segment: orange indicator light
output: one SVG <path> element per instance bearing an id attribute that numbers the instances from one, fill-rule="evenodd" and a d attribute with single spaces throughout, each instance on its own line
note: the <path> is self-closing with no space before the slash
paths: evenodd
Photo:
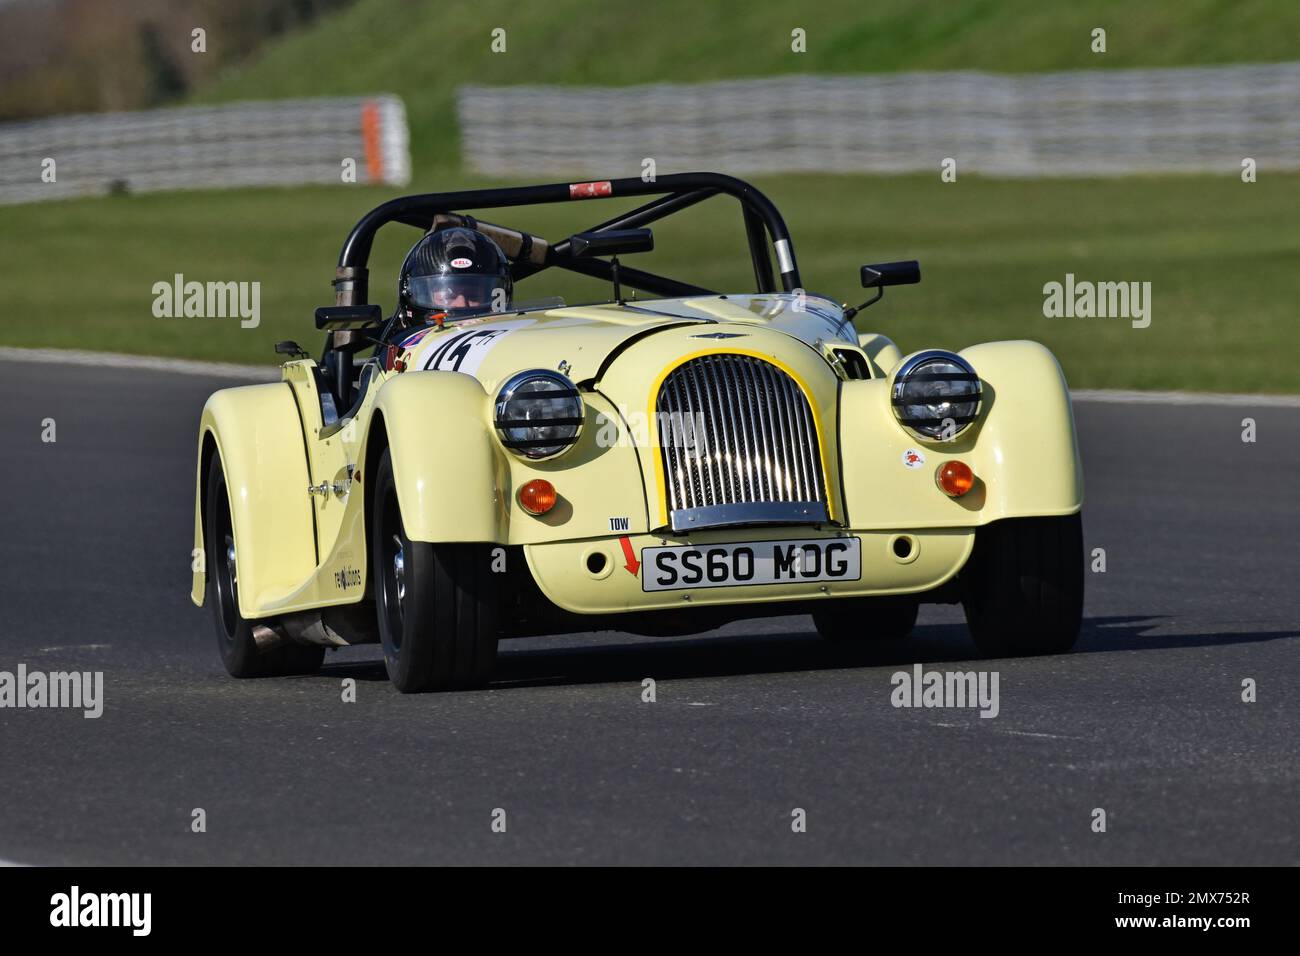
<path id="1" fill-rule="evenodd" d="M 953 460 L 942 463 L 936 471 L 935 479 L 937 484 L 942 491 L 951 497 L 962 497 L 974 487 L 975 477 L 970 467 L 960 460 Z"/>
<path id="2" fill-rule="evenodd" d="M 535 515 L 541 515 L 551 510 L 557 502 L 557 492 L 553 485 L 545 479 L 532 479 L 519 488 L 518 499 L 522 508 L 529 513 Z"/>

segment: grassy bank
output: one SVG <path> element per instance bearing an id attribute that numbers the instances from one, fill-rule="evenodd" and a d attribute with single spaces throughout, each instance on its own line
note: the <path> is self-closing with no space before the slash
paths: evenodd
<path id="1" fill-rule="evenodd" d="M 520 84 L 614 85 L 700 81 L 806 73 L 839 74 L 917 70 L 982 70 L 1001 73 L 1300 60 L 1300 4 L 1284 0 L 1078 0 L 1067 4 L 1035 0 L 809 0 L 791 3 L 768 0 L 607 0 L 548 0 L 540 4 L 511 0 L 359 0 L 355 4 L 267 46 L 257 57 L 220 77 L 200 95 L 201 102 L 394 92 L 405 98 L 412 131 L 412 152 L 417 171 L 457 169 L 460 162 L 453 90 L 461 84 L 509 85 Z M 1106 29 L 1106 53 L 1092 52 L 1092 30 Z M 791 52 L 791 32 L 804 30 L 807 52 Z M 492 30 L 505 30 L 505 52 L 492 51 Z"/>
<path id="2" fill-rule="evenodd" d="M 1300 392 L 1300 367 L 1283 359 L 1293 351 L 1296 302 L 1300 302 L 1300 233 L 1300 175 L 1263 175 L 1257 184 L 1245 185 L 1233 176 L 1017 181 L 920 177 L 770 177 L 756 181 L 781 207 L 790 225 L 807 288 L 858 302 L 857 265 L 871 261 L 918 257 L 925 273 L 921 286 L 897 289 L 860 317 L 859 327 L 883 330 L 907 349 L 1023 337 L 1040 340 L 1056 351 L 1075 387 Z M 330 281 L 341 240 L 359 214 L 391 194 L 374 188 L 337 188 L 144 195 L 10 207 L 1 226 L 7 267 L 0 274 L 0 300 L 6 304 L 0 344 L 89 348 L 246 362 L 274 362 L 273 342 L 291 337 L 317 350 L 311 310 L 332 301 Z M 735 206 L 716 200 L 657 230 L 658 250 L 639 264 L 720 289 L 747 291 L 752 281 Z M 1136 330 L 1124 319 L 1044 318 L 1042 287 L 1070 273 L 1082 280 L 1151 282 L 1153 303 L 1151 327 Z M 260 326 L 242 330 L 237 319 L 154 318 L 152 286 L 179 273 L 192 280 L 260 281 Z M 608 202 L 526 210 L 522 216 L 495 215 L 557 239 L 613 212 Z M 396 225 L 383 232 L 372 263 L 372 298 L 390 309 L 396 268 L 415 231 Z M 560 293 L 577 302 L 603 297 L 606 288 L 575 276 L 544 273 L 520 285 L 520 298 Z M 459 188 L 476 184 L 460 175 L 425 177 L 415 188 Z"/>

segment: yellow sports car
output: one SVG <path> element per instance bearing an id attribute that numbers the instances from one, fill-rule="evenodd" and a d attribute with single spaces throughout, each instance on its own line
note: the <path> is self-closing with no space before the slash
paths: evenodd
<path id="1" fill-rule="evenodd" d="M 991 656 L 1065 651 L 1077 640 L 1082 606 L 1081 471 L 1067 386 L 1054 356 L 1036 342 L 1010 341 L 903 355 L 889 338 L 855 331 L 853 317 L 891 286 L 920 281 L 915 261 L 863 266 L 860 279 L 875 296 L 854 309 L 803 289 L 788 228 L 773 203 L 750 184 L 718 173 L 416 195 L 384 203 L 363 217 L 346 238 L 334 280 L 336 304 L 316 310 L 316 326 L 328 336 L 319 362 L 285 341 L 282 382 L 218 390 L 205 404 L 199 430 L 192 600 L 211 604 L 222 661 L 234 677 L 299 673 L 318 668 L 326 648 L 380 641 L 390 680 L 403 692 L 480 686 L 489 679 L 500 638 L 612 628 L 650 634 L 687 633 L 766 614 L 810 613 L 820 634 L 833 641 L 903 637 L 913 628 L 919 602 L 962 602 L 976 645 Z M 650 224 L 713 197 L 738 200 L 756 291 L 724 294 L 619 263 L 654 246 Z M 640 196 L 647 202 L 557 242 L 457 212 Z M 368 261 L 376 231 L 392 222 L 420 230 L 397 278 L 398 306 L 390 316 L 368 301 Z M 609 282 L 608 300 L 584 305 L 515 301 L 515 285 L 553 267 Z"/>

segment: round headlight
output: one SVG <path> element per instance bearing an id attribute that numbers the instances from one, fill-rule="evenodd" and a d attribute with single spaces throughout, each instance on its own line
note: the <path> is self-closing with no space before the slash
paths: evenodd
<path id="1" fill-rule="evenodd" d="M 982 385 L 972 367 L 958 355 L 943 351 L 927 351 L 908 358 L 895 377 L 892 394 L 893 412 L 900 423 L 916 437 L 931 440 L 947 439 L 963 431 L 976 419 L 980 406 Z"/>
<path id="2" fill-rule="evenodd" d="M 516 454 L 534 460 L 554 457 L 571 447 L 579 437 L 584 419 L 584 405 L 574 384 L 562 374 L 545 370 L 520 372 L 507 381 L 498 393 L 495 405 L 494 425 L 502 444 Z"/>

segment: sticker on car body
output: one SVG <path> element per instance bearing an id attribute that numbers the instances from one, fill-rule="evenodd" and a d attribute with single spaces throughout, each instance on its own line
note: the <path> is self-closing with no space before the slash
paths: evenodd
<path id="1" fill-rule="evenodd" d="M 398 342 L 401 350 L 411 349 L 417 344 L 434 329 L 432 327 L 419 330 Z"/>
<path id="2" fill-rule="evenodd" d="M 642 591 L 834 581 L 855 581 L 861 578 L 861 539 L 854 537 L 804 540 L 761 541 L 701 546 L 679 546 L 643 548 L 641 554 L 643 568 Z"/>
<path id="3" fill-rule="evenodd" d="M 459 330 L 428 337 L 420 343 L 420 350 L 413 357 L 412 366 L 420 370 L 453 371 L 473 375 L 492 350 L 511 332 L 534 323 L 533 318 L 498 323 L 489 327 Z"/>

